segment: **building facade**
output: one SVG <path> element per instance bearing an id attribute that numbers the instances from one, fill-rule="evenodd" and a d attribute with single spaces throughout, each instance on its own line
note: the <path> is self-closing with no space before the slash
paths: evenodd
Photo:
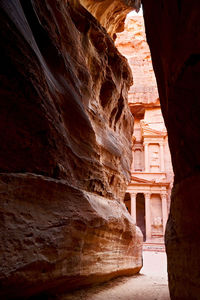
<path id="1" fill-rule="evenodd" d="M 125 25 L 125 31 L 119 35 L 116 44 L 120 52 L 127 58 L 132 69 L 134 83 L 129 93 L 129 105 L 134 118 L 133 149 L 133 162 L 131 172 L 131 181 L 128 187 L 124 200 L 126 207 L 143 233 L 144 241 L 149 242 L 163 242 L 164 233 L 169 210 L 171 189 L 173 181 L 173 172 L 170 153 L 168 143 L 167 133 L 161 111 L 156 81 L 153 70 L 149 48 L 146 40 L 143 19 L 143 17 L 128 16 Z"/>
<path id="2" fill-rule="evenodd" d="M 163 241 L 164 232 L 169 211 L 171 190 L 173 179 L 173 174 L 169 149 L 168 144 L 167 133 L 162 116 L 159 101 L 151 106 L 143 104 L 144 114 L 145 115 L 137 114 L 137 105 L 132 104 L 131 107 L 132 112 L 135 118 L 135 124 L 133 138 L 133 162 L 131 172 L 131 180 L 126 193 L 124 201 L 127 208 L 142 231 L 144 236 L 145 241 L 154 242 Z"/>

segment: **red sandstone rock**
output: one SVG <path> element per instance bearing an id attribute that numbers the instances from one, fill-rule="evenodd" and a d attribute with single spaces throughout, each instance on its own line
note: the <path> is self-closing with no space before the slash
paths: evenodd
<path id="1" fill-rule="evenodd" d="M 69 186 L 65 180 L 58 180 L 28 173 L 24 174 L 8 174 L 0 174 L 1 196 L 0 206 L 2 222 L 0 235 L 1 239 L 0 251 L 3 255 L 1 262 L 0 276 L 1 280 L 1 290 L 0 295 L 1 299 L 7 298 L 25 297 L 35 293 L 45 292 L 49 294 L 67 290 L 95 282 L 104 281 L 116 276 L 138 272 L 141 267 L 141 234 L 137 230 L 123 203 L 112 200 Z"/>
<path id="2" fill-rule="evenodd" d="M 140 7 L 140 0 L 113 0 L 115 1 L 105 0 L 96 1 L 90 0 L 80 0 L 80 2 L 100 23 L 107 31 L 111 37 L 115 40 L 117 31 L 118 32 L 122 32 L 124 29 L 124 22 L 126 18 L 126 16 L 130 11 L 134 10 L 138 11 Z"/>
<path id="3" fill-rule="evenodd" d="M 39 1 L 35 3 L 38 15 L 45 24 L 43 29 L 39 24 L 33 10 L 28 4 L 24 4 L 25 11 L 33 17 L 29 20 L 35 39 L 29 28 L 24 34 L 24 41 L 19 34 L 16 38 L 19 54 L 15 52 L 14 44 L 7 45 L 7 51 L 12 56 L 14 72 L 3 77 L 4 85 L 13 83 L 6 96 L 12 98 L 4 109 L 11 109 L 8 118 L 2 116 L 1 123 L 9 122 L 2 133 L 2 145 L 0 159 L 1 170 L 8 172 L 18 172 L 25 171 L 57 178 L 68 178 L 69 183 L 108 197 L 120 197 L 124 192 L 130 176 L 129 169 L 131 162 L 131 148 L 130 139 L 133 121 L 127 103 L 127 91 L 132 82 L 129 68 L 125 59 L 121 56 L 104 30 L 84 8 L 74 10 L 62 0 L 59 11 L 50 0 L 52 8 L 51 18 L 59 19 L 59 24 L 52 23 L 48 18 L 47 9 Z M 12 96 L 25 82 L 29 86 L 23 94 Z M 10 61 L 6 56 L 4 60 L 5 64 L 5 72 L 9 73 Z M 30 47 L 28 43 L 30 35 L 34 41 Z M 4 26 L 3 39 L 7 39 Z M 26 59 L 28 64 L 22 65 Z M 86 30 L 83 26 L 89 26 Z M 21 56 L 18 60 L 17 54 Z M 23 45 L 23 49 L 19 48 Z M 9 83 L 7 77 L 9 75 Z"/>
<path id="4" fill-rule="evenodd" d="M 199 153 L 200 143 L 200 108 L 199 93 L 200 71 L 200 37 L 199 22 L 200 18 L 199 1 L 163 1 L 143 0 L 144 15 L 146 28 L 147 37 L 150 47 L 155 71 L 157 79 L 162 111 L 164 116 L 165 122 L 168 132 L 169 142 L 175 176 L 174 186 L 172 194 L 170 215 L 167 226 L 166 237 L 166 247 L 168 259 L 169 286 L 171 299 L 181 300 L 190 299 L 199 299 L 200 291 L 200 278 L 199 274 L 200 266 L 200 220 L 199 216 L 200 206 L 200 157 Z"/>
<path id="5" fill-rule="evenodd" d="M 131 139 L 133 122 L 127 101 L 127 91 L 132 82 L 131 74 L 125 58 L 120 55 L 104 28 L 76 1 L 17 1 L 1 1 L 1 19 L 0 34 L 3 47 L 1 57 L 2 61 L 1 68 L 2 73 L 0 123 L 0 157 L 1 183 L 0 189 L 1 221 L 1 257 L 0 268 L 1 298 L 23 297 L 42 292 L 56 292 L 107 279 L 122 274 L 133 274 L 139 271 L 142 265 L 141 257 L 142 239 L 141 235 L 120 201 L 123 197 L 130 175 L 131 157 Z"/>
<path id="6" fill-rule="evenodd" d="M 157 89 L 157 85 L 153 69 L 149 47 L 146 40 L 143 17 L 141 16 L 136 16 L 128 15 L 125 24 L 125 30 L 121 33 L 117 34 L 117 39 L 115 45 L 119 50 L 128 60 L 130 66 L 132 70 L 134 79 L 134 84 L 131 88 L 129 92 L 129 103 L 143 103 L 151 105 L 156 103 L 159 97 Z"/>

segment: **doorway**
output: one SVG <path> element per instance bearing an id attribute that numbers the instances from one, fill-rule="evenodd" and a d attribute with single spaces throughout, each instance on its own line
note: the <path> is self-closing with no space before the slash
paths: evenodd
<path id="1" fill-rule="evenodd" d="M 136 197 L 136 224 L 141 230 L 143 234 L 143 240 L 146 241 L 146 232 L 145 215 L 145 198 L 143 193 L 138 193 Z"/>

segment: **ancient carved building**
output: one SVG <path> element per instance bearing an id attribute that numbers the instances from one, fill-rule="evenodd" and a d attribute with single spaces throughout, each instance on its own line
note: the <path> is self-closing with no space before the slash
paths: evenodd
<path id="1" fill-rule="evenodd" d="M 157 85 L 151 61 L 150 51 L 146 39 L 144 25 L 142 16 L 127 15 L 124 32 L 119 34 L 116 43 L 118 48 L 127 58 L 132 69 L 133 74 L 134 84 L 131 88 L 129 94 L 129 105 L 134 118 L 133 147 L 133 161 L 131 171 L 131 181 L 128 187 L 124 201 L 127 208 L 142 231 L 145 241 L 152 242 L 164 242 L 163 238 L 167 219 L 169 211 L 171 190 L 173 179 L 173 173 L 170 154 L 168 144 L 167 132 L 162 115 L 158 96 Z"/>

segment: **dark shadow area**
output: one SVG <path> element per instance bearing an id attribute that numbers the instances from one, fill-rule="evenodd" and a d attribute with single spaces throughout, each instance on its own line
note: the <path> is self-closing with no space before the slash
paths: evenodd
<path id="1" fill-rule="evenodd" d="M 130 193 L 125 193 L 124 200 L 125 205 L 129 213 L 131 214 L 131 200 Z"/>
<path id="2" fill-rule="evenodd" d="M 136 224 L 141 230 L 143 234 L 143 238 L 145 242 L 146 240 L 146 235 L 145 218 L 145 201 L 144 194 L 142 193 L 138 193 L 136 197 Z"/>

